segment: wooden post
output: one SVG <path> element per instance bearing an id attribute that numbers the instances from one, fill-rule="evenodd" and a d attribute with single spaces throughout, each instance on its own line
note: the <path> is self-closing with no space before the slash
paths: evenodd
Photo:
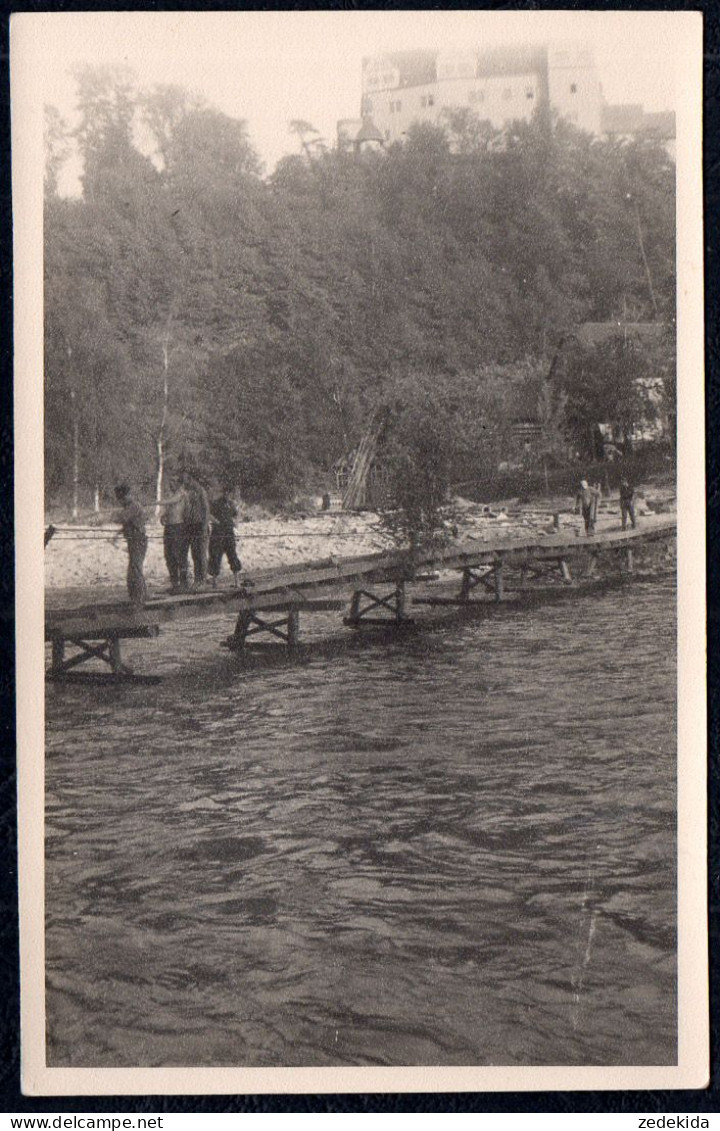
<path id="1" fill-rule="evenodd" d="M 121 650 L 121 639 L 117 636 L 111 636 L 108 640 L 108 649 L 110 661 L 110 665 L 113 673 L 121 673 L 123 669 Z"/>
<path id="2" fill-rule="evenodd" d="M 62 670 L 64 661 L 65 641 L 61 638 L 57 637 L 52 640 L 52 671 L 59 672 Z"/>
<path id="3" fill-rule="evenodd" d="M 553 513 L 553 527 L 556 531 L 560 529 L 560 517 L 559 513 Z"/>
<path id="4" fill-rule="evenodd" d="M 348 623 L 355 626 L 358 624 L 359 618 L 359 613 L 360 599 L 361 595 L 359 591 L 355 590 L 352 595 L 351 602 L 350 611 L 348 619 Z"/>
<path id="5" fill-rule="evenodd" d="M 500 558 L 496 563 L 494 573 L 495 600 L 499 602 L 503 600 L 504 593 L 503 576 L 503 564 Z"/>
<path id="6" fill-rule="evenodd" d="M 288 611 L 287 632 L 287 648 L 291 651 L 297 648 L 299 641 L 299 611 L 296 609 L 291 609 Z"/>
<path id="7" fill-rule="evenodd" d="M 589 560 L 587 572 L 587 577 L 594 577 L 597 572 L 597 556 L 595 553 L 591 553 Z"/>
<path id="8" fill-rule="evenodd" d="M 472 587 L 471 580 L 471 571 L 467 568 L 463 570 L 461 587 L 460 592 L 459 599 L 464 602 L 469 600 Z"/>
<path id="9" fill-rule="evenodd" d="M 632 574 L 634 565 L 633 558 L 633 552 L 632 548 L 627 548 L 626 553 L 626 564 L 628 572 Z"/>
<path id="10" fill-rule="evenodd" d="M 572 582 L 572 577 L 571 572 L 567 563 L 564 559 L 560 561 L 560 566 L 563 579 L 566 582 Z"/>
<path id="11" fill-rule="evenodd" d="M 248 630 L 252 619 L 252 614 L 249 610 L 244 610 L 239 613 L 232 639 L 231 637 L 233 650 L 239 650 L 244 649 Z"/>
<path id="12" fill-rule="evenodd" d="M 406 598 L 405 591 L 405 582 L 401 581 L 396 586 L 395 594 L 396 612 L 396 620 L 398 623 L 404 619 L 405 615 L 405 602 Z"/>

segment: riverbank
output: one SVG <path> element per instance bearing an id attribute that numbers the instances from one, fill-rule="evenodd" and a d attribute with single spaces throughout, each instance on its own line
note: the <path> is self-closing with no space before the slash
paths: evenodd
<path id="1" fill-rule="evenodd" d="M 236 527 L 238 548 L 245 570 L 251 575 L 258 570 L 316 561 L 331 557 L 342 558 L 380 552 L 396 544 L 379 514 L 332 511 L 308 515 L 241 518 Z M 116 547 L 112 543 L 117 527 L 90 527 L 86 521 L 60 523 L 52 516 L 59 529 L 45 550 L 45 583 L 47 589 L 116 588 L 124 584 L 127 559 L 122 539 Z M 582 535 L 582 518 L 574 514 L 572 500 L 566 497 L 547 498 L 520 506 L 515 499 L 487 505 L 456 497 L 448 509 L 445 526 L 449 538 L 458 543 L 496 538 L 501 533 L 505 538 L 522 537 L 530 533 L 542 536 L 557 533 L 554 523 L 555 514 L 562 530 L 573 530 Z M 162 527 L 153 520 L 148 525 L 149 544 L 144 573 L 151 589 L 167 586 L 167 573 L 163 556 Z M 638 520 L 647 514 L 675 511 L 675 489 L 665 486 L 647 490 L 637 501 Z M 618 528 L 620 521 L 619 501 L 615 495 L 600 502 L 597 525 L 598 531 Z M 220 580 L 226 584 L 229 577 L 226 563 Z"/>

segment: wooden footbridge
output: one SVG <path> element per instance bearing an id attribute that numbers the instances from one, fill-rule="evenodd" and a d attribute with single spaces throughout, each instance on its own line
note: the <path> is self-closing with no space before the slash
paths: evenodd
<path id="1" fill-rule="evenodd" d="M 45 637 L 52 649 L 48 678 L 61 679 L 90 660 L 103 661 L 113 677 L 133 676 L 121 657 L 123 640 L 157 637 L 164 624 L 226 611 L 235 617 L 234 633 L 221 643 L 237 652 L 253 647 L 259 636 L 280 642 L 291 652 L 298 647 L 300 614 L 348 608 L 343 624 L 357 630 L 368 624 L 401 628 L 413 622 L 407 611 L 411 603 L 469 608 L 480 603 L 501 602 L 520 592 L 550 584 L 570 587 L 601 575 L 604 564 L 612 562 L 632 574 L 636 553 L 652 543 L 672 541 L 676 532 L 675 516 L 654 516 L 645 518 L 636 530 L 602 530 L 590 537 L 579 537 L 575 529 L 550 535 L 466 542 L 409 556 L 407 552 L 391 551 L 256 572 L 240 589 L 203 590 L 181 595 L 153 597 L 141 608 L 122 601 L 46 610 Z M 455 591 L 442 596 L 411 596 L 408 591 L 413 583 L 437 571 L 460 582 Z"/>

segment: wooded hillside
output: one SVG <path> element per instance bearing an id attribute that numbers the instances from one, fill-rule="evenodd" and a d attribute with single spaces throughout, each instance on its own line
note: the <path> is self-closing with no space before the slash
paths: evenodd
<path id="1" fill-rule="evenodd" d="M 456 460 L 497 461 L 503 434 L 515 418 L 537 419 L 547 432 L 548 449 L 560 433 L 575 428 L 581 447 L 597 419 L 633 420 L 647 410 L 636 376 L 661 376 L 670 399 L 674 396 L 675 168 L 658 142 L 603 142 L 542 116 L 499 137 L 469 112 L 453 113 L 446 128 L 420 126 L 385 153 L 322 152 L 286 158 L 265 178 L 245 126 L 175 86 L 139 91 L 128 74 L 87 69 L 77 75 L 80 122 L 72 137 L 83 159 L 82 196 L 60 196 L 57 182 L 72 139 L 56 111 L 46 114 L 45 301 L 46 474 L 48 496 L 69 499 L 75 486 L 84 503 L 127 476 L 153 497 L 160 472 L 192 460 L 210 477 L 234 476 L 247 494 L 278 502 L 303 489 L 319 489 L 335 459 L 355 446 L 378 404 L 393 405 L 399 420 L 405 408 L 444 418 L 438 432 Z M 662 354 L 616 357 L 611 350 L 567 350 L 550 370 L 558 345 L 580 322 L 655 321 L 670 327 Z"/>

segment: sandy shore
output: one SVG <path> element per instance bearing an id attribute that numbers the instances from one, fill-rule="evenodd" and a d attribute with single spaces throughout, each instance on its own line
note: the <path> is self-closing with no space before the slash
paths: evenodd
<path id="1" fill-rule="evenodd" d="M 395 545 L 378 514 L 329 512 L 310 516 L 277 517 L 253 521 L 239 521 L 236 526 L 238 550 L 245 570 L 251 575 L 258 570 L 321 560 L 331 557 L 342 558 L 378 552 Z M 45 581 L 47 589 L 117 588 L 124 585 L 127 557 L 122 539 L 116 548 L 111 543 L 116 527 L 81 528 L 86 524 L 57 523 L 60 528 L 45 550 Z M 525 536 L 530 532 L 542 536 L 554 534 L 553 513 L 559 513 L 560 529 L 582 531 L 582 520 L 572 512 L 572 500 L 560 497 L 522 506 L 511 503 L 486 505 L 456 498 L 447 519 L 448 534 L 457 542 Z M 148 525 L 149 544 L 145 572 L 151 589 L 167 587 L 168 579 L 163 556 L 162 527 L 152 521 Z M 674 491 L 666 487 L 650 490 L 638 500 L 638 515 L 674 510 Z M 601 501 L 598 517 L 598 530 L 617 528 L 621 520 L 617 496 Z M 224 562 L 220 582 L 227 585 L 231 577 Z"/>

